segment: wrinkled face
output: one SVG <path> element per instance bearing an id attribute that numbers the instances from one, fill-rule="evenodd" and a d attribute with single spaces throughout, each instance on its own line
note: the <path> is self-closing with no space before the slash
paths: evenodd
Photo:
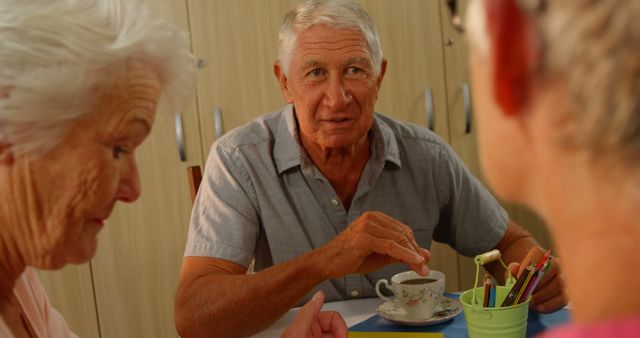
<path id="1" fill-rule="evenodd" d="M 140 196 L 140 186 L 134 152 L 149 133 L 154 120 L 159 91 L 158 78 L 154 72 L 138 63 L 130 63 L 120 82 L 115 86 L 106 90 L 90 114 L 74 124 L 62 142 L 51 151 L 28 162 L 23 163 L 24 196 L 20 196 L 29 206 L 22 216 L 23 225 L 31 228 L 33 237 L 28 265 L 45 268 L 57 268 L 67 263 L 80 263 L 88 261 L 95 254 L 98 234 L 117 201 L 132 202 Z M 20 158 L 15 165 L 21 165 Z"/>
<path id="2" fill-rule="evenodd" d="M 367 43 L 358 29 L 335 29 L 325 25 L 314 25 L 298 34 L 288 76 L 281 85 L 285 99 L 294 105 L 302 139 L 322 148 L 343 148 L 348 147 L 365 138 L 372 124 L 374 107 L 384 72 L 375 75 L 372 58 L 367 48 Z"/>

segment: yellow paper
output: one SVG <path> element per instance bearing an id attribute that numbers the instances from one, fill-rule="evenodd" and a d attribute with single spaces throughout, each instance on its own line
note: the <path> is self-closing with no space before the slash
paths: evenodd
<path id="1" fill-rule="evenodd" d="M 443 338 L 445 334 L 441 333 L 433 333 L 425 332 L 421 333 L 399 332 L 348 332 L 348 338 L 387 338 L 391 337 L 398 338 Z"/>

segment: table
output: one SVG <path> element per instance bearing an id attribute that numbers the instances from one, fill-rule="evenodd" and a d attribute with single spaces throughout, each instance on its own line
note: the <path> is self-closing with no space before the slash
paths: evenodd
<path id="1" fill-rule="evenodd" d="M 343 317 L 348 327 L 351 327 L 368 319 L 376 314 L 376 308 L 383 302 L 378 298 L 368 298 L 364 299 L 350 300 L 326 303 L 323 308 L 323 311 L 338 311 Z M 560 311 L 550 315 L 541 315 L 530 312 L 527 328 L 527 337 L 533 337 L 538 333 L 550 327 L 564 323 L 569 320 L 569 312 L 566 308 Z M 254 336 L 256 338 L 279 338 L 286 327 L 293 321 L 300 308 L 294 308 L 268 329 Z M 468 338 L 465 325 L 463 314 L 459 314 L 450 322 L 446 335 L 447 338 Z M 415 330 L 415 328 L 407 327 L 402 327 L 408 330 Z M 370 319 L 373 321 L 378 320 L 385 321 L 381 319 Z"/>
<path id="2" fill-rule="evenodd" d="M 363 299 L 351 300 L 324 303 L 323 311 L 338 311 L 343 317 L 348 327 L 352 326 L 367 319 L 375 314 L 376 308 L 383 302 L 378 298 L 367 298 Z M 300 308 L 293 308 L 272 326 L 268 329 L 252 337 L 259 338 L 279 338 L 283 330 L 291 323 L 298 312 Z"/>

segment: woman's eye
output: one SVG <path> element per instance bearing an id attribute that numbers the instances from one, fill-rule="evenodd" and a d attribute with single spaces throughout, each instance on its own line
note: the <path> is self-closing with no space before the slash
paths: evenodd
<path id="1" fill-rule="evenodd" d="M 131 151 L 130 150 L 128 147 L 118 146 L 114 146 L 113 149 L 113 156 L 115 159 L 119 159 L 122 154 L 127 154 Z"/>

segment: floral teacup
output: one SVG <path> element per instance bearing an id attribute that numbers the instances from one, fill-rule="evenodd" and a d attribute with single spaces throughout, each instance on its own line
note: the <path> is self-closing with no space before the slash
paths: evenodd
<path id="1" fill-rule="evenodd" d="M 391 283 L 384 279 L 379 280 L 376 284 L 375 288 L 376 292 L 381 299 L 390 302 L 397 302 L 404 309 L 407 314 L 407 318 L 414 319 L 428 319 L 432 317 L 437 310 L 438 305 L 443 303 L 443 295 L 445 283 L 445 275 L 441 272 L 432 270 L 427 276 L 421 276 L 413 271 L 408 271 L 396 274 L 391 279 Z M 383 285 L 394 293 L 395 300 L 389 299 L 380 292 L 380 285 Z"/>

